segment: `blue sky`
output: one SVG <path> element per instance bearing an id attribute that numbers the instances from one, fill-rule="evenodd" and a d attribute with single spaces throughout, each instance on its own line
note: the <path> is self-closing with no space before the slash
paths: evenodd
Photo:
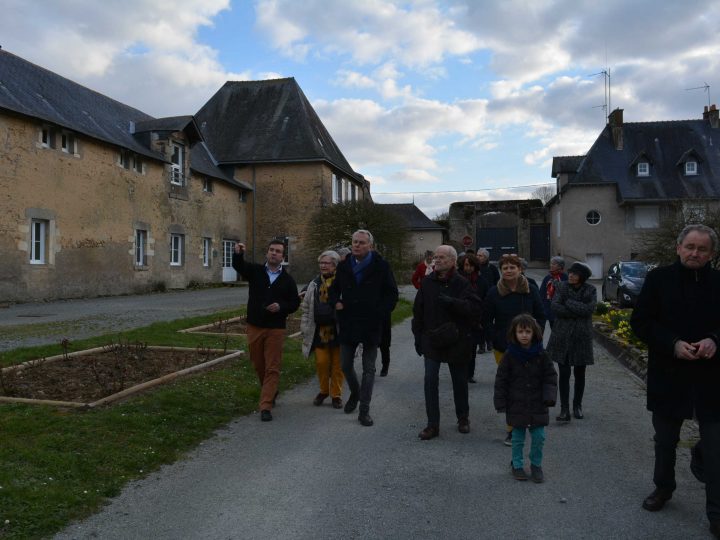
<path id="1" fill-rule="evenodd" d="M 612 106 L 625 109 L 625 122 L 700 118 L 709 96 L 704 90 L 686 90 L 709 84 L 711 97 L 720 95 L 720 34 L 717 21 L 720 0 L 555 1 L 551 0 L 460 1 L 298 0 L 176 0 L 170 4 L 148 0 L 56 0 L 50 1 L 0 0 L 0 44 L 4 49 L 157 117 L 193 113 L 226 81 L 294 76 L 353 167 L 371 181 L 373 197 L 377 202 L 414 202 L 432 218 L 454 201 L 528 198 L 537 185 L 551 182 L 552 156 L 585 154 L 605 124 L 603 76 L 590 76 L 609 67 L 612 77 Z"/>

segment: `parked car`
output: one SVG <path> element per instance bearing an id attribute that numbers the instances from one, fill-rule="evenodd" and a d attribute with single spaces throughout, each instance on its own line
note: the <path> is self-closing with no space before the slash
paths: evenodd
<path id="1" fill-rule="evenodd" d="M 622 307 L 634 306 L 643 284 L 649 268 L 647 263 L 640 261 L 620 261 L 611 265 L 604 279 L 602 287 L 602 296 L 604 301 L 615 301 Z"/>

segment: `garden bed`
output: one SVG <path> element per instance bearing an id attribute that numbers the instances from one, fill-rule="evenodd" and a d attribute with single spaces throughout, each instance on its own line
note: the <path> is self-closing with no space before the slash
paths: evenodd
<path id="1" fill-rule="evenodd" d="M 181 330 L 179 331 L 185 333 L 217 335 L 246 335 L 247 321 L 246 315 L 229 319 L 219 320 L 209 324 Z M 300 315 L 296 314 L 287 318 L 286 325 L 286 332 L 289 337 L 296 337 L 300 335 Z"/>
<path id="2" fill-rule="evenodd" d="M 97 348 L 33 360 L 0 370 L 0 402 L 42 404 L 78 408 L 91 408 L 112 403 L 144 390 L 169 382 L 180 376 L 211 368 L 223 362 L 239 357 L 244 352 L 200 348 L 157 347 L 140 344 L 119 343 Z"/>

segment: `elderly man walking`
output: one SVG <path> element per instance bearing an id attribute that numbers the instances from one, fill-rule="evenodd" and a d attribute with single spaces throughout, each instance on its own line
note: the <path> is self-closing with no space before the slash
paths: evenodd
<path id="1" fill-rule="evenodd" d="M 300 301 L 296 284 L 292 277 L 282 267 L 285 246 L 281 240 L 272 240 L 268 246 L 265 265 L 250 263 L 244 260 L 245 245 L 241 243 L 236 244 L 232 262 L 233 267 L 249 284 L 247 311 L 247 337 L 250 359 L 256 371 L 261 386 L 260 407 L 262 421 L 269 421 L 273 419 L 271 411 L 274 404 L 279 382 L 287 316 L 298 309 Z"/>
<path id="2" fill-rule="evenodd" d="M 358 420 L 364 426 L 373 426 L 373 420 L 369 413 L 375 375 L 377 353 L 382 333 L 382 324 L 394 309 L 398 298 L 398 290 L 390 265 L 373 249 L 374 241 L 372 234 L 366 230 L 358 230 L 352 235 L 351 254 L 338 265 L 335 280 L 331 289 L 331 297 L 335 302 L 339 326 L 339 336 L 341 351 L 341 365 L 350 390 L 350 394 L 344 408 L 345 413 L 350 414 L 360 405 Z M 362 360 L 362 378 L 360 383 L 354 367 L 355 351 L 361 343 L 363 345 Z"/>
<path id="3" fill-rule="evenodd" d="M 712 533 L 720 539 L 720 391 L 720 357 L 717 353 L 720 336 L 720 272 L 710 267 L 710 261 L 718 249 L 718 237 L 714 230 L 704 225 L 689 225 L 679 234 L 676 245 L 677 260 L 674 264 L 655 269 L 648 274 L 631 319 L 631 325 L 637 336 L 648 344 L 647 407 L 652 413 L 655 447 L 654 481 L 656 488 L 642 503 L 647 511 L 660 511 L 676 489 L 675 473 L 676 449 L 683 420 L 695 417 L 699 423 L 701 440 L 700 457 L 694 452 L 693 459 L 702 458 L 706 491 L 706 510 Z"/>
<path id="4" fill-rule="evenodd" d="M 456 271 L 457 253 L 453 246 L 441 245 L 434 251 L 434 271 L 423 279 L 416 295 L 413 310 L 412 330 L 414 335 L 416 352 L 424 357 L 425 368 L 424 391 L 428 424 L 418 435 L 423 441 L 438 437 L 440 416 L 439 401 L 439 372 L 441 363 L 447 363 L 451 374 L 458 429 L 461 433 L 469 433 L 468 374 L 468 365 L 475 343 L 472 331 L 480 316 L 481 302 L 470 283 Z"/>

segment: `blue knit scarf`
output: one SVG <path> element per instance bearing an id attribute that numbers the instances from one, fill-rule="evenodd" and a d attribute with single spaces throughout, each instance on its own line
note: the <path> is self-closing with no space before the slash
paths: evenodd
<path id="1" fill-rule="evenodd" d="M 529 348 L 525 348 L 515 343 L 509 343 L 507 349 L 510 354 L 522 362 L 526 362 L 540 355 L 544 351 L 542 342 L 538 341 L 539 342 L 533 342 Z"/>
<path id="2" fill-rule="evenodd" d="M 371 251 L 360 261 L 356 261 L 355 257 L 351 256 L 351 266 L 357 283 L 359 284 L 363 277 L 363 272 L 369 265 L 372 259 L 373 252 Z"/>

